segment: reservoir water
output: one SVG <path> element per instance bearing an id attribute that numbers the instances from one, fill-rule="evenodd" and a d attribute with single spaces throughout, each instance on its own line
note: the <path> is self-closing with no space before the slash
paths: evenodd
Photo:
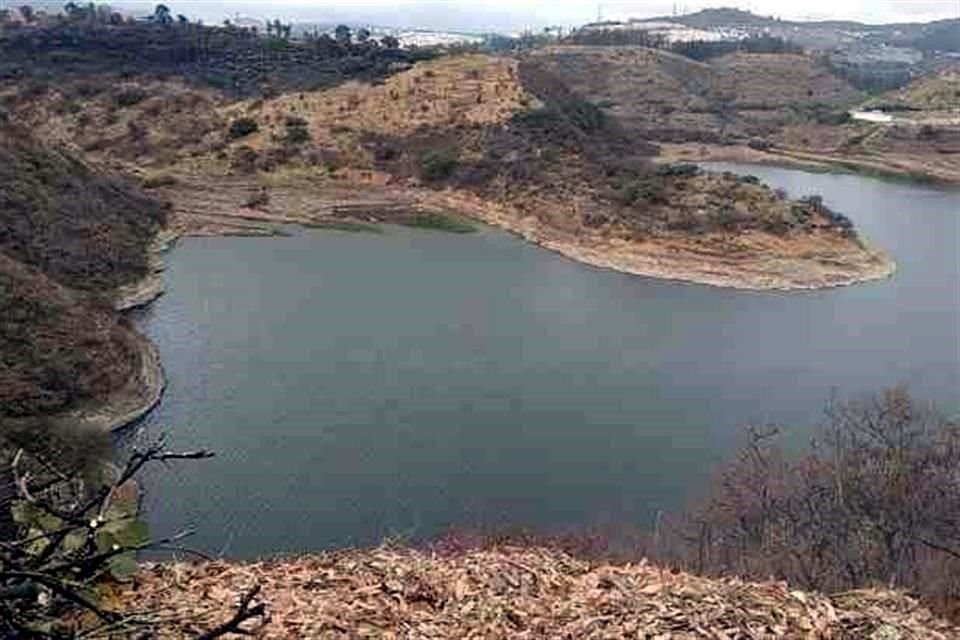
<path id="1" fill-rule="evenodd" d="M 144 422 L 149 433 L 166 433 L 172 449 L 210 448 L 219 454 L 211 461 L 177 464 L 148 476 L 146 506 L 153 533 L 160 535 L 194 524 L 192 546 L 234 557 L 377 543 L 386 537 L 425 538 L 451 527 L 525 526 L 552 531 L 610 525 L 648 527 L 659 510 L 674 511 L 705 488 L 713 471 L 740 443 L 744 424 L 785 424 L 789 442 L 802 444 L 810 437 L 832 392 L 845 396 L 901 383 L 950 414 L 960 406 L 960 192 L 856 177 L 757 167 L 712 166 L 754 174 L 796 196 L 817 193 L 833 208 L 850 216 L 867 239 L 892 253 L 900 268 L 892 279 L 853 287 L 800 293 L 755 293 L 665 282 L 587 267 L 493 229 L 461 235 L 389 227 L 383 235 L 317 230 L 286 238 L 187 238 L 168 253 L 167 294 L 142 313 L 139 323 L 161 351 L 169 383 L 163 402 Z"/>

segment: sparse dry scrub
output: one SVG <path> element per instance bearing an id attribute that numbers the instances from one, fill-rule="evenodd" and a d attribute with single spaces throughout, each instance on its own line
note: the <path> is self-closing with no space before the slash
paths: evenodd
<path id="1" fill-rule="evenodd" d="M 724 471 L 703 505 L 666 528 L 660 553 L 678 566 L 713 575 L 776 576 L 801 587 L 831 592 L 882 585 L 916 592 L 940 612 L 960 619 L 960 426 L 910 396 L 904 388 L 891 388 L 880 395 L 830 404 L 826 425 L 805 454 L 793 460 L 777 447 L 775 428 L 750 428 L 748 444 Z"/>

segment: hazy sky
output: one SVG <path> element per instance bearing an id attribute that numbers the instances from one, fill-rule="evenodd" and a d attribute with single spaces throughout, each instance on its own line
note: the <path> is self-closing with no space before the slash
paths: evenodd
<path id="1" fill-rule="evenodd" d="M 389 26 L 468 30 L 473 31 L 496 30 L 509 31 L 553 25 L 575 26 L 596 19 L 599 11 L 605 19 L 670 15 L 674 10 L 690 12 L 707 7 L 730 6 L 787 19 L 851 19 L 869 23 L 926 21 L 938 19 L 960 17 L 960 0 L 803 0 L 797 3 L 780 0 L 683 0 L 610 0 L 601 2 L 546 0 L 278 0 L 271 1 L 243 0 L 166 0 L 173 12 L 216 22 L 236 14 L 260 17 L 277 17 L 287 20 L 329 22 L 341 21 Z M 156 2 L 145 0 L 114 0 L 113 5 L 128 9 L 148 11 Z"/>

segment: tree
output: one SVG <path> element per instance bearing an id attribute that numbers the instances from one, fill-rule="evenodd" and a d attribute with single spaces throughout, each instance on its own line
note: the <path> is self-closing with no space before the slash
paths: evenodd
<path id="1" fill-rule="evenodd" d="M 189 24 L 189 20 L 186 16 L 182 14 L 178 14 L 176 17 L 178 24 L 183 25 L 185 25 Z"/>
<path id="2" fill-rule="evenodd" d="M 380 42 L 381 46 L 387 49 L 398 49 L 400 46 L 400 41 L 396 37 L 389 35 L 381 37 Z"/>
<path id="3" fill-rule="evenodd" d="M 356 40 L 361 43 L 366 43 L 371 37 L 371 33 L 369 29 L 365 28 L 360 28 L 357 32 Z"/>
<path id="4" fill-rule="evenodd" d="M 114 637 L 118 630 L 126 637 L 157 637 L 161 623 L 119 612 L 98 602 L 97 586 L 107 579 L 125 579 L 138 569 L 134 554 L 143 549 L 177 548 L 188 529 L 164 539 L 151 540 L 137 512 L 138 497 L 129 484 L 145 466 L 159 462 L 204 459 L 213 455 L 203 450 L 180 453 L 167 451 L 162 440 L 140 447 L 135 443 L 126 464 L 111 471 L 104 462 L 111 457 L 110 435 L 35 421 L 1 425 L 0 435 L 0 509 L 14 517 L 14 526 L 0 518 L 4 534 L 0 541 L 0 638 Z M 265 603 L 256 601 L 260 588 L 250 589 L 229 621 L 197 636 L 206 640 L 249 631 L 241 626 L 249 620 L 266 617 Z"/>
<path id="5" fill-rule="evenodd" d="M 352 34 L 351 30 L 348 26 L 341 24 L 336 27 L 334 31 L 336 41 L 341 44 L 349 44 L 351 41 Z"/>
<path id="6" fill-rule="evenodd" d="M 837 591 L 881 583 L 918 592 L 933 605 L 946 605 L 960 596 L 960 444 L 960 424 L 917 402 L 900 386 L 874 396 L 830 404 L 824 429 L 804 456 L 792 461 L 781 454 L 775 443 L 776 429 L 751 429 L 749 443 L 715 483 L 705 507 L 686 515 L 686 521 L 677 528 L 682 566 L 717 574 L 735 574 L 763 578 L 775 576 L 803 588 Z"/>
<path id="7" fill-rule="evenodd" d="M 95 9 L 96 21 L 100 24 L 110 24 L 112 10 L 109 4 L 98 4 Z"/>
<path id="8" fill-rule="evenodd" d="M 157 4 L 153 16 L 153 20 L 161 24 L 171 24 L 173 21 L 171 10 L 164 4 Z"/>
<path id="9" fill-rule="evenodd" d="M 33 7 L 29 5 L 24 5 L 19 8 L 20 14 L 24 21 L 24 22 L 28 24 L 33 22 L 35 18 Z"/>

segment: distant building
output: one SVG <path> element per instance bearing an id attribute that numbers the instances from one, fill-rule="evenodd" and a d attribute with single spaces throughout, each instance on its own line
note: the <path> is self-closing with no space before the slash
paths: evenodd
<path id="1" fill-rule="evenodd" d="M 851 111 L 850 113 L 851 119 L 869 122 L 880 123 L 890 123 L 894 122 L 894 118 L 892 115 L 878 111 Z"/>
<path id="2" fill-rule="evenodd" d="M 662 38 L 668 42 L 713 41 L 735 40 L 745 37 L 746 33 L 736 29 L 727 29 L 703 30 L 672 22 L 664 21 L 650 21 L 628 20 L 623 22 L 614 21 L 591 23 L 583 26 L 581 30 L 586 32 L 595 31 L 644 31 L 653 36 Z"/>
<path id="3" fill-rule="evenodd" d="M 402 47 L 408 47 L 415 46 L 419 47 L 464 45 L 479 44 L 483 42 L 483 38 L 477 35 L 448 32 L 412 30 L 399 32 L 395 36 L 399 41 Z"/>

